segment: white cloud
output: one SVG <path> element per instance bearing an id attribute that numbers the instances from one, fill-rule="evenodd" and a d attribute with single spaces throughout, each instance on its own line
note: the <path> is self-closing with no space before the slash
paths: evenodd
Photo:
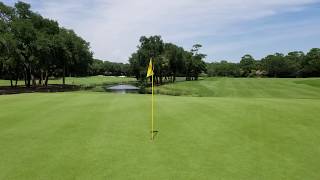
<path id="1" fill-rule="evenodd" d="M 315 0 L 226 0 L 163 0 L 159 1 L 149 0 L 57 0 L 45 0 L 35 1 L 30 1 L 36 11 L 40 12 L 44 16 L 58 20 L 61 25 L 73 29 L 90 43 L 96 57 L 101 59 L 126 62 L 131 53 L 136 49 L 140 35 L 151 35 L 160 34 L 165 40 L 174 42 L 189 49 L 189 41 L 199 42 L 203 37 L 215 35 L 223 34 L 226 29 L 236 28 L 238 24 L 288 11 L 299 11 L 303 6 L 314 2 Z M 212 44 L 212 47 L 219 47 L 216 49 L 222 49 L 216 44 Z M 231 42 L 228 44 L 233 44 L 236 42 Z"/>

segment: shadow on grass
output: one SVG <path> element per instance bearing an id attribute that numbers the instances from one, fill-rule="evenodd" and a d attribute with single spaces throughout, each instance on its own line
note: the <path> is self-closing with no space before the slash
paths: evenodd
<path id="1" fill-rule="evenodd" d="M 76 85 L 63 85 L 55 84 L 51 84 L 47 86 L 25 87 L 25 86 L 10 87 L 12 86 L 1 86 L 0 89 L 0 95 L 13 94 L 27 93 L 40 92 L 61 92 L 76 91 L 81 89 L 81 87 Z"/>
<path id="2" fill-rule="evenodd" d="M 159 132 L 160 131 L 155 130 L 154 132 L 153 130 L 153 141 L 155 139 Z M 152 133 L 152 131 L 149 132 Z"/>

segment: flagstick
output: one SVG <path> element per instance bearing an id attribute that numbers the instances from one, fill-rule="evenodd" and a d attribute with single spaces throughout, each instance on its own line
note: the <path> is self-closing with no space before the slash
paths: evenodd
<path id="1" fill-rule="evenodd" d="M 154 137 L 153 135 L 154 131 L 154 111 L 153 113 L 154 106 L 153 108 L 154 104 L 153 105 L 154 97 L 154 84 L 153 80 L 154 82 L 153 77 L 153 72 L 152 74 L 152 116 L 151 120 L 152 118 L 151 126 L 151 130 L 152 138 L 151 138 L 153 141 Z"/>

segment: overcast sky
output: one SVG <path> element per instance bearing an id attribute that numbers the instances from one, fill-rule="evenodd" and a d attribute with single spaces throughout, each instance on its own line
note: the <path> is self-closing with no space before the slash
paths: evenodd
<path id="1" fill-rule="evenodd" d="M 166 42 L 172 42 L 189 50 L 193 44 L 198 43 L 203 45 L 202 52 L 208 55 L 207 61 L 227 60 L 237 62 L 246 53 L 252 54 L 257 59 L 269 54 L 277 52 L 285 53 L 295 50 L 301 50 L 306 51 L 313 47 L 320 47 L 320 0 L 156 0 L 31 0 L 24 0 L 31 4 L 33 10 L 48 18 L 57 20 L 61 26 L 72 29 L 86 40 L 90 42 L 94 57 L 99 59 L 120 62 L 127 62 L 129 56 L 135 51 L 140 35 L 161 35 Z M 12 5 L 17 1 L 9 0 L 3 0 L 7 4 Z"/>

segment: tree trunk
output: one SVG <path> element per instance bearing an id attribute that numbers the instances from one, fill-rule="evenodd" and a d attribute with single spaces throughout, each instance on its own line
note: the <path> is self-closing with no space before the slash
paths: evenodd
<path id="1" fill-rule="evenodd" d="M 42 85 L 43 75 L 43 71 L 41 69 L 40 74 L 39 83 L 40 87 Z"/>
<path id="2" fill-rule="evenodd" d="M 46 71 L 45 78 L 45 85 L 47 88 L 48 84 L 48 71 Z"/>
<path id="3" fill-rule="evenodd" d="M 18 68 L 16 68 L 15 79 L 15 87 L 17 87 L 18 79 L 19 79 L 19 75 Z"/>
<path id="4" fill-rule="evenodd" d="M 31 76 L 32 82 L 32 86 L 35 87 L 36 86 L 36 82 L 34 74 L 32 72 Z"/>
<path id="5" fill-rule="evenodd" d="M 63 85 L 65 85 L 65 81 L 66 67 L 64 63 L 63 72 Z"/>
<path id="6" fill-rule="evenodd" d="M 31 82 L 31 65 L 29 64 L 24 64 L 25 71 L 26 75 L 24 76 L 26 77 L 25 80 L 26 78 L 25 83 L 26 87 L 28 87 L 29 89 Z M 27 59 L 26 56 L 25 58 Z"/>
<path id="7" fill-rule="evenodd" d="M 27 87 L 29 88 L 31 84 L 31 69 L 29 68 L 27 72 Z"/>
<path id="8" fill-rule="evenodd" d="M 12 89 L 13 87 L 13 83 L 12 74 L 10 80 L 11 86 Z"/>
<path id="9" fill-rule="evenodd" d="M 34 71 L 34 69 L 30 68 L 30 77 L 31 79 L 32 87 L 36 87 L 36 81 Z"/>
<path id="10" fill-rule="evenodd" d="M 187 72 L 186 77 L 186 81 L 190 81 L 190 76 Z"/>
<path id="11" fill-rule="evenodd" d="M 23 75 L 24 76 L 25 86 L 27 86 L 27 77 L 26 73 L 27 75 L 26 71 Z"/>
<path id="12" fill-rule="evenodd" d="M 18 81 L 18 76 L 16 76 L 15 85 L 15 87 L 17 87 Z"/>

